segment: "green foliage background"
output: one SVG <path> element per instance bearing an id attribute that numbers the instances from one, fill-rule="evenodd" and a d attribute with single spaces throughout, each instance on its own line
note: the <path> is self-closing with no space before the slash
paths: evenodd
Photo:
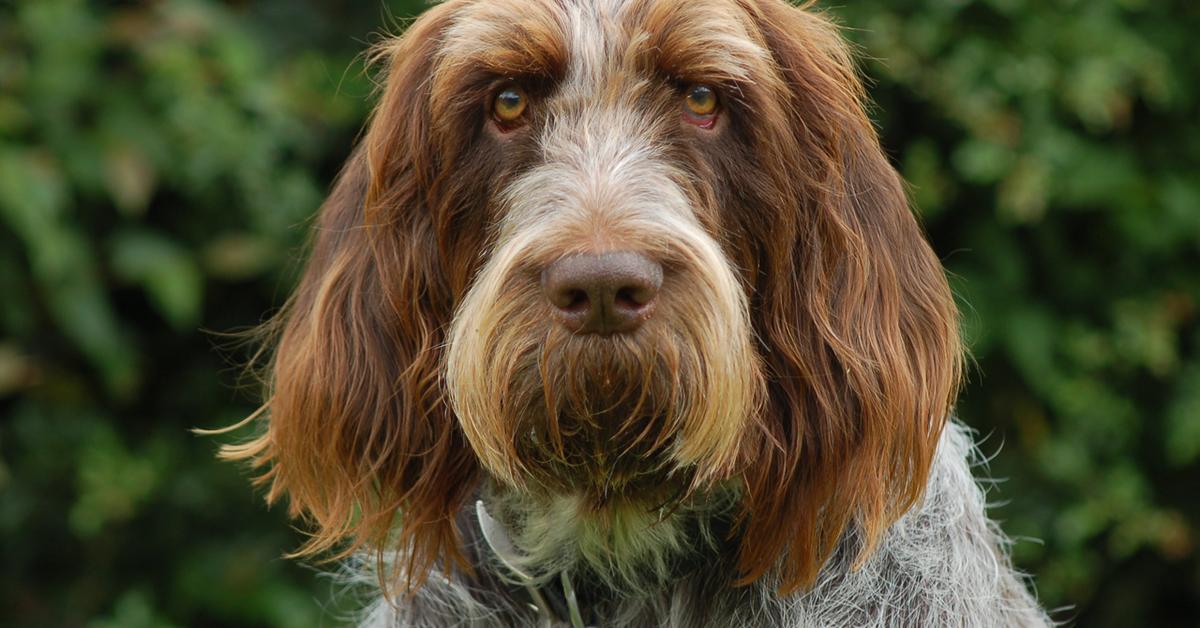
<path id="1" fill-rule="evenodd" d="M 228 425 L 254 409 L 254 387 L 242 388 L 236 365 L 245 355 L 216 350 L 222 339 L 201 330 L 231 331 L 253 325 L 281 304 L 294 280 L 306 227 L 367 113 L 371 87 L 356 59 L 374 32 L 421 10 L 418 2 L 160 0 L 156 1 L 0 0 L 0 623 L 11 626 L 336 626 L 328 586 L 311 571 L 280 556 L 299 541 L 280 512 L 266 512 L 238 469 L 213 461 L 215 441 L 190 435 L 188 428 Z M 1190 0 L 859 0 L 830 7 L 861 46 L 886 145 L 912 185 L 912 195 L 960 294 L 975 365 L 959 414 L 986 436 L 994 475 L 1005 479 L 993 493 L 1020 566 L 1036 574 L 1041 597 L 1049 607 L 1074 606 L 1056 616 L 1090 626 L 1194 625 L 1200 610 L 1200 209 L 1199 4 Z"/>

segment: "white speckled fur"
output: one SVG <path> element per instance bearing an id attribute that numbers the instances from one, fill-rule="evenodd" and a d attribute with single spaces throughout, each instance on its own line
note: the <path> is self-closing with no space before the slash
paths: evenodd
<path id="1" fill-rule="evenodd" d="M 1008 554 L 1009 541 L 986 514 L 985 494 L 972 476 L 971 467 L 981 461 L 967 429 L 953 421 L 945 429 L 923 502 L 893 525 L 875 553 L 857 571 L 848 567 L 856 543 L 853 533 L 848 534 L 834 558 L 826 565 L 816 585 L 805 592 L 780 600 L 768 578 L 744 589 L 731 587 L 732 571 L 709 568 L 647 590 L 643 596 L 626 595 L 621 603 L 604 609 L 602 626 L 638 628 L 657 626 L 680 628 L 747 626 L 806 628 L 834 626 L 890 627 L 905 626 L 1033 627 L 1053 625 L 1026 588 L 1025 578 L 1013 569 Z M 526 598 L 481 588 L 437 574 L 410 600 L 378 601 L 364 613 L 361 625 L 365 628 L 512 627 L 537 625 L 535 616 L 525 609 Z M 376 585 L 374 574 L 363 570 L 354 579 L 366 586 Z"/>

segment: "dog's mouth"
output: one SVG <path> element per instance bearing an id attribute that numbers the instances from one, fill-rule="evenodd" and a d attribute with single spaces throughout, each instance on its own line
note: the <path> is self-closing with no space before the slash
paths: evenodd
<path id="1" fill-rule="evenodd" d="M 647 428 L 644 434 L 623 433 L 619 427 L 641 422 L 649 426 L 664 423 L 663 417 L 648 416 L 633 420 L 627 418 L 592 416 L 584 418 L 561 416 L 558 420 L 560 434 L 557 443 L 546 429 L 530 429 L 518 444 L 518 454 L 533 477 L 536 486 L 551 493 L 579 493 L 587 496 L 598 505 L 623 496 L 637 494 L 641 499 L 667 496 L 686 484 L 683 477 L 687 472 L 676 469 L 671 460 L 669 438 L 653 435 L 654 427 Z"/>
<path id="2" fill-rule="evenodd" d="M 580 492 L 601 503 L 627 494 L 667 498 L 685 484 L 686 473 L 672 461 L 680 430 L 678 389 L 679 363 L 675 350 L 655 340 L 651 332 L 634 336 L 586 337 L 551 334 L 535 359 L 537 376 L 517 378 L 538 388 L 529 391 L 527 407 L 521 412 L 516 439 L 517 454 L 536 486 L 554 492 Z"/>

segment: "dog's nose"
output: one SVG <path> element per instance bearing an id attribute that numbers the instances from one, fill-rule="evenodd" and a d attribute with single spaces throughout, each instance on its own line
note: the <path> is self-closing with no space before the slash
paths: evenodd
<path id="1" fill-rule="evenodd" d="M 632 252 L 611 252 L 600 254 L 580 254 L 563 258 L 547 267 L 542 274 L 542 284 L 545 295 L 554 307 L 554 315 L 566 327 L 574 333 L 607 335 L 634 331 L 652 314 L 663 277 L 661 265 L 640 254 Z"/>

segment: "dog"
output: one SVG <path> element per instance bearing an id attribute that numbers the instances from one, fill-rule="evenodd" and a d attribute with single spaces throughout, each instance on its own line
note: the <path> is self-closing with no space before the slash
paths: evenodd
<path id="1" fill-rule="evenodd" d="M 774 0 L 445 0 L 376 50 L 387 70 L 370 124 L 319 213 L 311 255 L 299 287 L 270 327 L 273 350 L 260 436 L 223 452 L 258 467 L 272 503 L 282 498 L 313 530 L 298 555 L 342 558 L 379 592 L 360 617 L 363 626 L 707 626 L 1045 626 L 1051 623 L 1008 558 L 1008 541 L 985 513 L 985 495 L 970 472 L 978 457 L 969 431 L 951 417 L 963 364 L 956 306 L 939 260 L 928 245 L 870 120 L 852 55 L 836 26 L 817 10 Z"/>

